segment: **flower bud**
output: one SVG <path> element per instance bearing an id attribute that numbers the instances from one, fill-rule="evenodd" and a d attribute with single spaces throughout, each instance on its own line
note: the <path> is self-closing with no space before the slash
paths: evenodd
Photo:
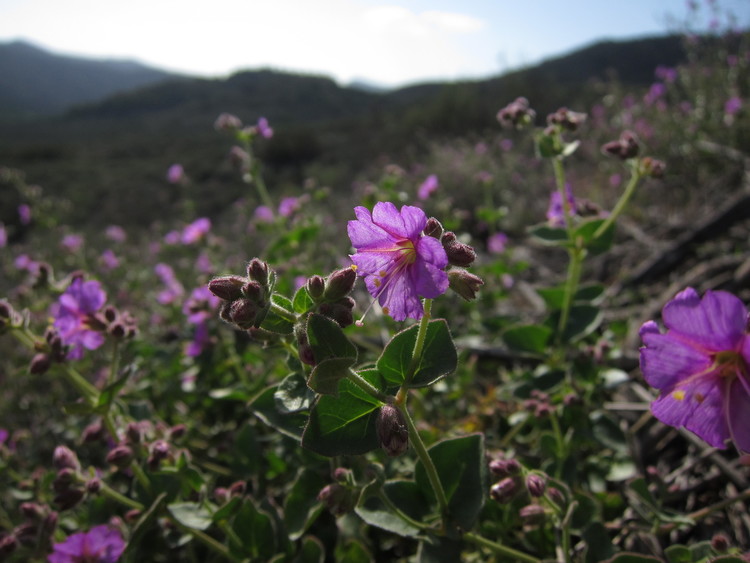
<path id="1" fill-rule="evenodd" d="M 259 309 L 257 304 L 253 301 L 248 299 L 239 299 L 231 303 L 229 310 L 229 314 L 230 322 L 242 329 L 248 329 L 254 327 L 258 314 Z"/>
<path id="2" fill-rule="evenodd" d="M 320 300 L 324 293 L 325 289 L 325 281 L 322 276 L 318 275 L 313 275 L 307 280 L 306 285 L 307 292 L 314 301 Z"/>
<path id="3" fill-rule="evenodd" d="M 244 495 L 246 491 L 247 487 L 247 483 L 244 481 L 237 481 L 231 484 L 229 488 L 229 493 L 231 497 L 235 497 Z"/>
<path id="4" fill-rule="evenodd" d="M 36 522 L 41 521 L 47 515 L 48 511 L 47 507 L 44 506 L 37 503 L 29 502 L 24 502 L 19 507 L 21 512 L 26 519 Z"/>
<path id="5" fill-rule="evenodd" d="M 443 235 L 444 231 L 442 224 L 434 217 L 430 217 L 427 222 L 423 231 L 425 236 L 430 236 L 439 240 L 440 240 Z"/>
<path id="6" fill-rule="evenodd" d="M 240 298 L 242 296 L 241 291 L 242 286 L 247 280 L 239 276 L 225 276 L 215 278 L 209 281 L 208 288 L 214 295 L 226 301 L 233 301 Z"/>
<path id="7" fill-rule="evenodd" d="M 178 424 L 170 428 L 169 433 L 171 439 L 178 440 L 184 436 L 187 432 L 187 428 L 185 424 Z"/>
<path id="8" fill-rule="evenodd" d="M 134 523 L 141 517 L 142 511 L 139 509 L 131 509 L 125 513 L 124 518 L 126 522 L 130 523 Z"/>
<path id="9" fill-rule="evenodd" d="M 65 446 L 57 446 L 54 451 L 53 456 L 53 464 L 58 470 L 62 470 L 68 468 L 76 472 L 80 470 L 80 463 L 76 455 L 72 450 Z"/>
<path id="10" fill-rule="evenodd" d="M 351 476 L 351 470 L 343 467 L 337 467 L 333 472 L 333 477 L 335 481 L 340 483 L 344 483 L 348 482 Z"/>
<path id="11" fill-rule="evenodd" d="M 628 130 L 622 132 L 618 140 L 605 143 L 602 147 L 602 152 L 619 158 L 623 160 L 634 158 L 638 154 L 639 150 L 638 137 L 632 132 Z"/>
<path id="12" fill-rule="evenodd" d="M 529 493 L 532 496 L 537 498 L 542 497 L 546 488 L 546 479 L 540 475 L 532 473 L 527 476 L 526 481 L 526 486 Z"/>
<path id="13" fill-rule="evenodd" d="M 84 496 L 84 491 L 77 488 L 69 488 L 58 493 L 53 500 L 60 510 L 68 510 L 78 505 Z"/>
<path id="14" fill-rule="evenodd" d="M 15 534 L 11 534 L 4 537 L 0 538 L 0 560 L 5 560 L 5 558 L 13 553 L 17 549 L 18 545 L 18 541 Z M 1 321 L 0 326 L 2 326 Z"/>
<path id="15" fill-rule="evenodd" d="M 150 450 L 151 456 L 155 459 L 161 460 L 166 458 L 169 453 L 169 445 L 166 441 L 162 440 L 156 440 L 151 446 Z"/>
<path id="16" fill-rule="evenodd" d="M 353 324 L 354 320 L 352 311 L 355 304 L 354 300 L 350 297 L 347 296 L 340 299 L 333 303 L 321 303 L 318 308 L 319 313 L 337 322 L 342 329 Z"/>
<path id="17" fill-rule="evenodd" d="M 644 157 L 641 161 L 641 169 L 644 174 L 653 178 L 657 178 L 658 179 L 663 178 L 665 171 L 666 166 L 664 162 L 650 157 Z"/>
<path id="18" fill-rule="evenodd" d="M 134 458 L 133 450 L 128 446 L 124 445 L 120 445 L 111 450 L 106 457 L 107 462 L 121 469 L 126 467 L 131 463 Z"/>
<path id="19" fill-rule="evenodd" d="M 554 113 L 547 116 L 547 123 L 551 125 L 558 125 L 564 129 L 571 131 L 577 130 L 578 126 L 586 120 L 586 114 L 572 111 L 565 107 L 562 107 Z"/>
<path id="20" fill-rule="evenodd" d="M 518 483 L 516 479 L 512 477 L 507 477 L 491 486 L 490 495 L 496 502 L 503 504 L 510 502 L 519 489 Z"/>
<path id="21" fill-rule="evenodd" d="M 470 301 L 476 299 L 476 293 L 483 284 L 483 280 L 477 276 L 461 268 L 457 268 L 448 270 L 449 287 L 464 299 Z"/>
<path id="22" fill-rule="evenodd" d="M 127 424 L 126 432 L 126 436 L 128 441 L 132 444 L 139 444 L 143 437 L 143 431 L 140 424 L 136 422 L 131 422 Z"/>
<path id="23" fill-rule="evenodd" d="M 548 487 L 546 491 L 546 498 L 552 503 L 561 509 L 566 509 L 567 503 L 565 496 L 562 491 L 555 487 Z"/>
<path id="24" fill-rule="evenodd" d="M 355 267 L 349 267 L 337 271 L 331 274 L 328 278 L 325 285 L 324 298 L 329 301 L 334 301 L 340 299 L 349 295 L 353 289 L 357 276 Z"/>
<path id="25" fill-rule="evenodd" d="M 215 129 L 219 131 L 234 131 L 238 130 L 242 128 L 242 123 L 240 119 L 236 116 L 232 114 L 228 113 L 221 113 L 217 118 L 214 124 Z"/>
<path id="26" fill-rule="evenodd" d="M 51 359 L 49 355 L 45 353 L 37 353 L 32 359 L 29 365 L 29 372 L 34 375 L 39 375 L 43 374 L 47 372 L 51 364 Z"/>
<path id="27" fill-rule="evenodd" d="M 522 468 L 520 464 L 516 459 L 510 458 L 512 459 L 502 459 L 492 460 L 489 465 L 489 469 L 494 476 L 500 478 L 507 477 L 518 474 Z"/>
<path id="28" fill-rule="evenodd" d="M 52 484 L 55 491 L 59 492 L 69 489 L 77 480 L 77 472 L 71 468 L 64 468 L 59 470 Z"/>
<path id="29" fill-rule="evenodd" d="M 86 482 L 85 486 L 87 493 L 92 494 L 97 494 L 101 490 L 102 484 L 101 479 L 95 477 L 90 480 Z"/>
<path id="30" fill-rule="evenodd" d="M 345 514 L 353 509 L 355 502 L 354 496 L 347 488 L 338 483 L 334 483 L 325 486 L 319 493 L 317 498 L 326 505 L 329 511 L 338 516 Z"/>
<path id="31" fill-rule="evenodd" d="M 519 129 L 532 123 L 536 113 L 529 107 L 529 103 L 527 99 L 523 97 L 519 97 L 498 112 L 497 118 L 501 125 L 506 126 L 512 126 Z"/>
<path id="32" fill-rule="evenodd" d="M 444 234 L 441 240 L 450 264 L 455 266 L 466 267 L 472 264 L 476 258 L 476 253 L 471 246 L 458 242 L 454 233 L 449 231 Z"/>
<path id="33" fill-rule="evenodd" d="M 381 446 L 388 456 L 393 457 L 401 455 L 408 449 L 409 439 L 408 431 L 403 413 L 397 408 L 391 405 L 383 405 L 378 412 L 376 422 L 376 430 L 379 442 Z"/>
<path id="34" fill-rule="evenodd" d="M 537 526 L 544 523 L 546 515 L 544 507 L 538 504 L 530 504 L 519 509 L 519 515 L 525 525 L 530 526 Z"/>
<path id="35" fill-rule="evenodd" d="M 267 286 L 269 278 L 269 269 L 267 263 L 257 258 L 253 258 L 248 265 L 247 270 L 248 277 L 258 282 L 263 286 Z"/>
<path id="36" fill-rule="evenodd" d="M 712 537 L 711 542 L 711 546 L 713 550 L 719 553 L 723 553 L 727 551 L 730 547 L 730 543 L 729 539 L 725 534 L 721 533 L 717 533 Z"/>

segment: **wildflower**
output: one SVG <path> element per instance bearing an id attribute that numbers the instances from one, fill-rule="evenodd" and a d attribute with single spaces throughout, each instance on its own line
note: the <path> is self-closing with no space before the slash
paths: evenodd
<path id="1" fill-rule="evenodd" d="M 284 197 L 279 204 L 278 211 L 279 215 L 283 217 L 290 217 L 293 213 L 299 209 L 302 202 L 301 198 L 295 197 L 289 196 L 291 197 Z"/>
<path id="2" fill-rule="evenodd" d="M 58 302 L 53 306 L 54 327 L 59 333 L 63 344 L 70 347 L 67 357 L 71 359 L 82 359 L 84 348 L 91 350 L 99 348 L 104 343 L 104 336 L 96 327 L 100 324 L 94 316 L 106 302 L 106 295 L 98 281 L 85 281 L 77 277 L 60 297 Z"/>
<path id="3" fill-rule="evenodd" d="M 448 263 L 448 258 L 441 242 L 431 236 L 422 236 L 427 223 L 427 217 L 421 209 L 405 205 L 399 210 L 391 202 L 378 202 L 372 212 L 363 207 L 355 207 L 356 220 L 348 222 L 348 234 L 357 253 L 351 256 L 371 295 L 377 298 L 385 313 L 400 321 L 408 317 L 418 319 L 424 314 L 420 297 L 433 298 L 442 294 L 448 289 L 448 277 L 444 269 Z"/>
<path id="4" fill-rule="evenodd" d="M 211 222 L 208 218 L 202 217 L 204 218 L 199 218 L 185 227 L 182 232 L 180 242 L 186 245 L 195 243 L 210 231 L 211 227 Z"/>
<path id="5" fill-rule="evenodd" d="M 182 285 L 177 279 L 171 266 L 164 263 L 159 263 L 154 266 L 154 271 L 166 287 L 158 294 L 157 299 L 159 303 L 165 305 L 173 302 L 184 295 L 184 289 Z"/>
<path id="6" fill-rule="evenodd" d="M 546 215 L 549 222 L 552 226 L 562 227 L 566 225 L 565 216 L 565 211 L 562 198 L 558 190 L 551 193 L 549 207 Z M 565 187 L 570 216 L 576 214 L 576 203 L 569 183 Z"/>
<path id="7" fill-rule="evenodd" d="M 409 435 L 405 419 L 403 413 L 397 408 L 391 405 L 383 405 L 378 412 L 376 420 L 376 430 L 379 442 L 386 454 L 390 457 L 395 457 L 401 455 L 408 449 L 409 441 Z"/>
<path id="8" fill-rule="evenodd" d="M 168 182 L 172 184 L 176 184 L 181 182 L 185 178 L 185 174 L 183 166 L 179 164 L 173 164 L 168 168 L 166 177 Z"/>
<path id="9" fill-rule="evenodd" d="M 121 227 L 117 225 L 111 225 L 106 228 L 105 232 L 105 236 L 109 239 L 115 242 L 124 242 L 127 237 L 125 230 Z"/>
<path id="10" fill-rule="evenodd" d="M 724 105 L 724 110 L 725 114 L 733 116 L 739 112 L 742 107 L 742 99 L 737 96 L 733 96 L 726 101 Z"/>
<path id="11" fill-rule="evenodd" d="M 111 249 L 105 249 L 99 258 L 103 266 L 107 270 L 113 270 L 119 266 L 119 260 Z"/>
<path id="12" fill-rule="evenodd" d="M 417 193 L 419 200 L 424 200 L 428 199 L 433 192 L 436 191 L 439 185 L 438 178 L 435 174 L 430 174 L 424 181 L 420 186 Z"/>
<path id="13" fill-rule="evenodd" d="M 273 212 L 268 206 L 262 205 L 256 208 L 254 212 L 254 217 L 257 221 L 262 222 L 272 222 L 274 217 Z"/>
<path id="14" fill-rule="evenodd" d="M 20 204 L 17 209 L 20 223 L 23 225 L 28 225 L 31 221 L 31 207 L 27 204 Z"/>
<path id="15" fill-rule="evenodd" d="M 216 130 L 220 130 L 233 131 L 238 130 L 242 127 L 242 123 L 240 119 L 236 116 L 232 114 L 226 113 L 221 113 L 215 121 L 214 126 Z"/>
<path id="16" fill-rule="evenodd" d="M 273 129 L 269 126 L 268 121 L 265 117 L 260 117 L 257 123 L 256 127 L 258 132 L 263 138 L 270 139 L 273 135 Z"/>
<path id="17" fill-rule="evenodd" d="M 655 321 L 647 321 L 639 331 L 644 344 L 640 352 L 641 369 L 647 382 L 662 392 L 650 407 L 654 416 L 666 424 L 679 428 L 684 427 L 715 447 L 724 448 L 726 440 L 730 439 L 743 451 L 750 451 L 750 433 L 745 415 L 750 409 L 750 338 L 747 333 L 748 313 L 741 300 L 726 291 L 707 291 L 701 300 L 694 288 L 686 288 L 663 307 L 662 318 L 668 331 L 661 333 Z"/>
<path id="18" fill-rule="evenodd" d="M 83 238 L 81 235 L 73 234 L 69 234 L 64 236 L 61 242 L 61 246 L 67 250 L 73 253 L 79 251 L 83 244 Z"/>
<path id="19" fill-rule="evenodd" d="M 519 97 L 498 112 L 497 119 L 502 126 L 511 126 L 519 129 L 524 126 L 532 124 L 536 115 L 534 110 L 529 107 L 529 101 L 523 97 Z"/>
<path id="20" fill-rule="evenodd" d="M 68 537 L 64 542 L 55 544 L 52 552 L 48 557 L 48 563 L 114 563 L 119 560 L 125 548 L 125 543 L 119 531 L 106 525 L 100 525 L 92 528 L 87 532 L 78 532 Z"/>
<path id="21" fill-rule="evenodd" d="M 507 235 L 503 232 L 499 232 L 494 234 L 489 237 L 487 243 L 487 247 L 489 252 L 495 254 L 501 254 L 505 251 L 508 239 Z"/>
<path id="22" fill-rule="evenodd" d="M 3 223 L 0 223 L 0 248 L 3 248 L 7 246 L 7 233 L 5 227 Z"/>

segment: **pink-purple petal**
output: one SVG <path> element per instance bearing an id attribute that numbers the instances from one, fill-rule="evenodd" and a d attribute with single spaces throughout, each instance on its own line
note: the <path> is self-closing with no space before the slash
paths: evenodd
<path id="1" fill-rule="evenodd" d="M 747 387 L 738 377 L 730 385 L 726 416 L 730 434 L 732 439 L 738 448 L 744 452 L 750 452 L 750 424 L 748 424 L 748 413 L 750 413 L 750 393 L 748 393 Z"/>
<path id="2" fill-rule="evenodd" d="M 700 344 L 709 351 L 734 350 L 746 331 L 747 311 L 741 300 L 732 294 L 722 291 L 707 291 L 701 300 L 691 287 L 679 294 L 663 308 L 662 315 L 666 327 Z"/>
<path id="3" fill-rule="evenodd" d="M 697 348 L 691 343 L 686 342 L 670 333 L 664 334 L 650 332 L 642 333 L 642 338 L 645 345 L 640 351 L 640 367 L 646 381 L 653 387 L 658 389 L 669 390 L 683 380 L 695 374 L 703 372 L 711 367 L 712 363 L 711 358 Z"/>

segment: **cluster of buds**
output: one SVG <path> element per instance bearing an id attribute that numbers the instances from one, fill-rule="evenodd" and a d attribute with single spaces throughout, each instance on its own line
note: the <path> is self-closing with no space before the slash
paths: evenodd
<path id="1" fill-rule="evenodd" d="M 156 471 L 165 460 L 173 460 L 175 456 L 170 440 L 179 438 L 184 434 L 185 428 L 183 424 L 168 429 L 165 425 L 159 425 L 156 429 L 149 421 L 129 422 L 126 428 L 124 438 L 118 445 L 111 449 L 105 460 L 111 465 L 119 469 L 126 469 L 136 459 L 146 458 L 146 463 L 151 471 Z"/>
<path id="2" fill-rule="evenodd" d="M 57 474 L 52 484 L 55 492 L 54 503 L 61 510 L 66 510 L 75 507 L 85 496 L 86 490 L 81 484 L 83 478 L 80 471 L 81 469 L 80 463 L 75 453 L 66 446 L 59 446 L 54 450 L 53 457 L 53 464 L 57 470 Z"/>
<path id="3" fill-rule="evenodd" d="M 536 389 L 531 391 L 531 398 L 525 400 L 523 404 L 524 409 L 532 413 L 537 418 L 548 416 L 553 411 L 553 406 L 551 403 L 549 394 Z"/>
<path id="4" fill-rule="evenodd" d="M 443 227 L 437 219 L 430 217 L 427 222 L 424 230 L 424 234 L 440 240 L 449 262 L 452 267 L 448 271 L 449 287 L 468 302 L 474 300 L 479 289 L 484 283 L 482 279 L 475 275 L 468 272 L 465 268 L 473 264 L 476 258 L 476 253 L 472 247 L 459 241 L 455 233 L 451 231 L 444 231 Z"/>
<path id="5" fill-rule="evenodd" d="M 343 329 L 354 322 L 352 312 L 355 302 L 350 296 L 357 278 L 356 268 L 352 266 L 335 271 L 325 279 L 318 275 L 311 276 L 306 283 L 306 290 L 315 304 L 315 312 L 335 320 Z"/>
<path id="6" fill-rule="evenodd" d="M 336 516 L 341 516 L 352 511 L 356 504 L 357 498 L 356 489 L 339 482 L 326 485 L 318 494 L 317 499 L 323 503 L 330 512 Z"/>
<path id="7" fill-rule="evenodd" d="M 247 483 L 244 481 L 236 481 L 228 487 L 216 487 L 214 490 L 213 495 L 218 504 L 223 505 L 225 504 L 234 498 L 243 496 L 247 489 Z"/>
<path id="8" fill-rule="evenodd" d="M 570 131 L 576 131 L 581 124 L 586 120 L 587 114 L 573 111 L 565 107 L 562 107 L 555 112 L 548 115 L 547 118 L 547 122 L 548 126 L 557 127 Z"/>
<path id="9" fill-rule="evenodd" d="M 399 456 L 407 450 L 409 445 L 409 434 L 405 418 L 401 410 L 391 405 L 386 404 L 379 409 L 376 419 L 376 432 L 380 446 L 389 457 L 394 457 Z"/>
<path id="10" fill-rule="evenodd" d="M 530 108 L 528 100 L 524 97 L 518 97 L 518 98 L 500 110 L 496 116 L 501 125 L 506 126 L 511 126 L 519 129 L 527 125 L 532 124 L 536 115 L 535 111 Z"/>
<path id="11" fill-rule="evenodd" d="M 53 362 L 61 363 L 65 360 L 68 351 L 68 347 L 64 345 L 62 339 L 57 330 L 53 327 L 48 327 L 45 332 L 44 339 L 44 343 L 39 343 L 35 346 L 38 348 L 37 352 L 33 357 L 29 365 L 29 373 L 39 375 L 47 372 Z"/>
<path id="12" fill-rule="evenodd" d="M 275 272 L 268 268 L 268 264 L 255 257 L 248 265 L 246 278 L 234 275 L 218 277 L 211 280 L 208 285 L 209 290 L 223 301 L 220 311 L 220 318 L 240 329 L 247 330 L 254 328 L 258 328 L 267 315 L 271 305 L 271 297 L 275 280 Z"/>
<path id="13" fill-rule="evenodd" d="M 137 335 L 138 331 L 137 324 L 134 316 L 128 311 L 120 311 L 112 306 L 107 306 L 99 313 L 95 315 L 95 319 L 103 331 L 109 335 L 117 339 L 130 339 Z"/>
<path id="14" fill-rule="evenodd" d="M 53 536 L 58 520 L 58 513 L 52 510 L 49 506 L 30 502 L 25 502 L 20 505 L 20 511 L 26 521 L 15 527 L 9 534 L 0 537 L 0 561 L 4 561 L 21 545 L 32 547 L 49 544 L 54 540 Z"/>
<path id="15" fill-rule="evenodd" d="M 643 157 L 639 163 L 639 170 L 641 175 L 659 179 L 663 178 L 665 173 L 666 165 L 663 161 L 655 159 L 651 157 Z"/>
<path id="16" fill-rule="evenodd" d="M 626 129 L 621 134 L 618 140 L 608 142 L 603 145 L 601 149 L 603 153 L 625 160 L 633 158 L 637 156 L 639 152 L 639 144 L 638 139 L 635 133 Z"/>

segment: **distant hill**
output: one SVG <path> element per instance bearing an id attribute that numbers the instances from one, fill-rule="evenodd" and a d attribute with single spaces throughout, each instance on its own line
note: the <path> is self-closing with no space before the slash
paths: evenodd
<path id="1" fill-rule="evenodd" d="M 0 43 L 0 118 L 59 114 L 74 105 L 103 99 L 115 93 L 134 89 L 172 78 L 177 75 L 127 60 L 100 60 L 58 55 L 23 41 L 16 41 L 8 43 Z"/>

